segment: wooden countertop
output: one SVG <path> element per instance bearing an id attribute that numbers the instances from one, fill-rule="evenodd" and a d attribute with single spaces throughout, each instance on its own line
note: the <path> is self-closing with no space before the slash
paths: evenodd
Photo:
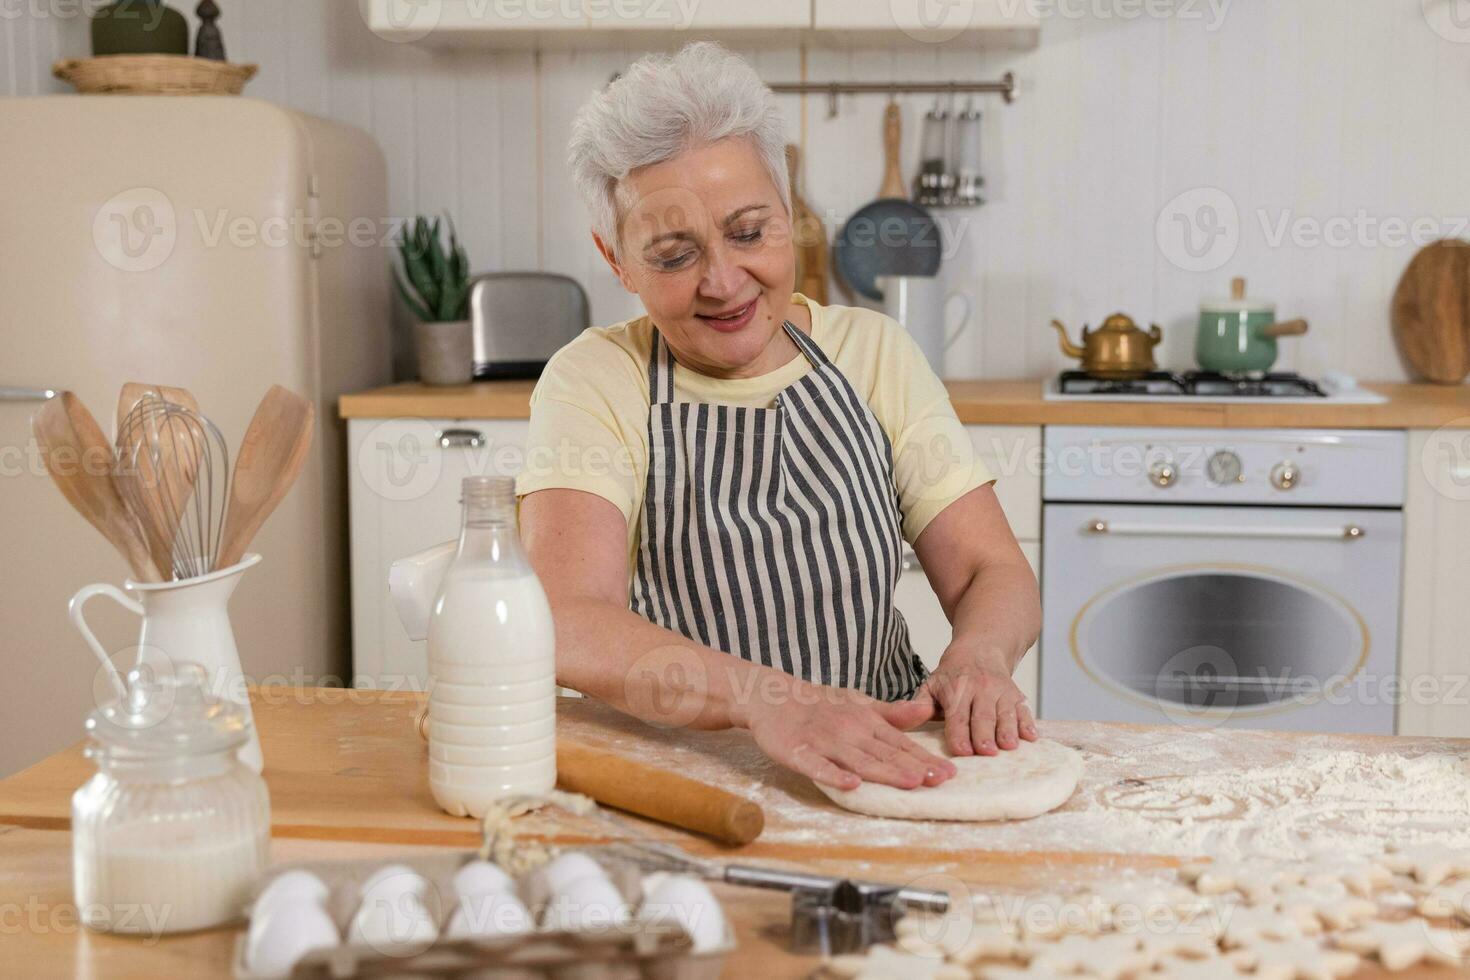
<path id="1" fill-rule="evenodd" d="M 1084 849 L 1097 843 L 1072 839 L 1057 847 L 1042 818 L 1009 824 L 963 825 L 871 820 L 840 811 L 807 782 L 768 763 L 743 732 L 658 731 L 585 699 L 558 704 L 560 736 L 634 756 L 757 798 L 767 810 L 767 831 L 753 844 L 732 851 L 672 829 L 618 814 L 627 833 L 673 841 L 692 852 L 879 879 L 1000 892 L 1036 893 L 1175 865 L 1179 859 L 1141 853 L 1107 853 Z M 252 690 L 272 804 L 273 862 L 391 856 L 429 848 L 470 848 L 479 842 L 474 822 L 439 812 L 428 792 L 424 745 L 412 725 L 422 694 L 283 688 Z M 0 783 L 0 910 L 15 913 L 3 920 L 7 966 L 27 976 L 153 977 L 173 974 L 225 975 L 237 929 L 227 927 L 153 940 L 92 934 L 78 927 L 70 882 L 69 797 L 93 770 L 77 744 Z M 1089 770 L 1075 796 L 1057 815 L 1096 809 L 1098 800 L 1124 784 L 1119 771 L 1149 777 L 1148 749 L 1191 739 L 1214 746 L 1212 764 L 1227 770 L 1286 761 L 1328 745 L 1371 753 L 1449 752 L 1470 758 L 1470 741 L 1356 736 L 1321 736 L 1231 731 L 1228 737 L 1141 726 L 1043 722 L 1043 734 L 1088 751 Z M 717 890 L 737 931 L 739 947 L 727 964 L 726 976 L 807 977 L 819 962 L 785 949 L 786 896 L 719 885 Z M 525 817 L 526 834 L 569 845 L 609 839 L 607 824 L 551 812 Z M 1165 773 L 1178 766 L 1177 756 L 1165 754 L 1157 763 Z M 1402 973 L 1415 977 L 1462 975 L 1440 970 Z M 1367 966 L 1357 976 L 1383 975 Z"/>
<path id="2" fill-rule="evenodd" d="M 960 420 L 968 424 L 993 425 L 1091 424 L 1095 425 L 1259 428 L 1276 427 L 1393 429 L 1454 427 L 1470 429 L 1470 385 L 1448 386 L 1400 383 L 1371 383 L 1364 386 L 1389 397 L 1385 404 L 1245 404 L 1224 402 L 1132 403 L 1105 400 L 1082 402 L 1044 401 L 1041 380 L 1006 380 L 1002 381 L 951 381 L 946 383 Z M 526 419 L 529 413 L 529 398 L 534 381 L 479 382 L 464 386 L 437 387 L 407 382 L 340 397 L 339 414 L 344 418 L 401 418 Z"/>

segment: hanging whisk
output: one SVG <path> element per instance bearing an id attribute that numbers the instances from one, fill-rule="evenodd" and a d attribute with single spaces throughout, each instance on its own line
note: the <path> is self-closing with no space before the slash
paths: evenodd
<path id="1" fill-rule="evenodd" d="M 138 522 L 159 571 L 175 580 L 205 575 L 216 568 L 229 492 L 229 452 L 220 430 L 205 417 L 152 391 L 145 393 L 118 423 L 113 475 L 121 497 Z"/>

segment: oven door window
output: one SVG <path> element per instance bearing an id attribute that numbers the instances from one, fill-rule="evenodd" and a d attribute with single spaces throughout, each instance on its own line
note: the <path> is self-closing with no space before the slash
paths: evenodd
<path id="1" fill-rule="evenodd" d="M 1262 573 L 1197 567 L 1160 574 L 1112 588 L 1092 598 L 1073 621 L 1072 652 L 1086 672 L 1127 694 L 1190 713 L 1271 708 L 1315 700 L 1349 682 L 1366 660 L 1368 637 L 1363 621 L 1339 598 L 1301 582 Z"/>

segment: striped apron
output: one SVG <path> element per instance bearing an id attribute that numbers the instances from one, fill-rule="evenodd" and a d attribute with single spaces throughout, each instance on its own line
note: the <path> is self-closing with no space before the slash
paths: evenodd
<path id="1" fill-rule="evenodd" d="M 893 604 L 902 558 L 901 522 L 888 437 L 859 395 L 811 338 L 786 321 L 782 326 L 814 369 L 779 393 L 772 409 L 675 402 L 673 355 L 655 327 L 650 358 L 649 464 L 635 573 L 631 587 L 631 608 L 652 622 L 711 647 L 819 684 L 853 688 L 886 701 L 911 698 L 927 672 L 912 650 L 905 621 Z"/>

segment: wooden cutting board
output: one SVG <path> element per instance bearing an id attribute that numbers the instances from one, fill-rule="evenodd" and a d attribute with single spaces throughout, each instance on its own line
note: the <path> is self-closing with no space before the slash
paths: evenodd
<path id="1" fill-rule="evenodd" d="M 1443 384 L 1460 384 L 1470 373 L 1470 243 L 1456 240 L 1445 240 L 1430 244 L 1420 251 L 1406 269 L 1395 294 L 1392 310 L 1393 333 L 1401 354 L 1414 370 L 1428 380 Z"/>
<path id="2" fill-rule="evenodd" d="M 825 229 L 819 217 L 798 193 L 799 149 L 794 143 L 786 146 L 786 159 L 790 181 L 792 208 L 792 231 L 796 262 L 795 290 L 821 305 L 827 305 L 828 246 Z"/>

